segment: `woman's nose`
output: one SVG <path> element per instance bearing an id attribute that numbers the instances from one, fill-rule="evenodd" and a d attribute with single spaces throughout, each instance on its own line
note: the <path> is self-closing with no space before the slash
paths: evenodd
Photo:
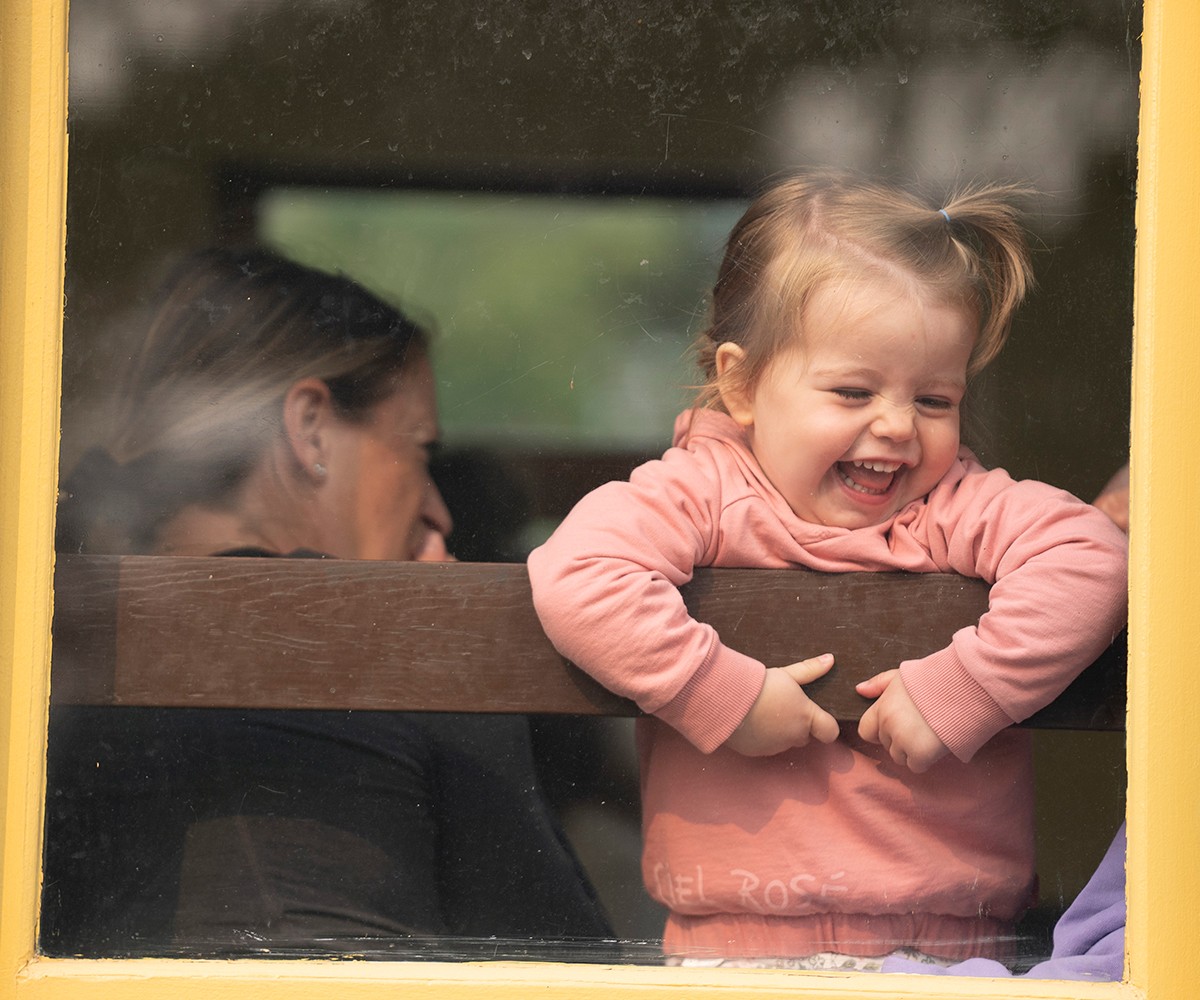
<path id="1" fill-rule="evenodd" d="M 445 538 L 440 532 L 430 529 L 426 533 L 420 549 L 413 558 L 416 562 L 438 562 L 455 561 L 448 551 Z"/>
<path id="2" fill-rule="evenodd" d="M 428 482 L 420 513 L 421 519 L 427 529 L 421 550 L 416 556 L 417 561 L 445 561 L 452 558 L 449 554 L 446 543 L 446 537 L 452 532 L 453 520 L 445 501 L 435 483 L 430 478 Z"/>
<path id="3" fill-rule="evenodd" d="M 453 520 L 449 510 L 437 486 L 431 479 L 428 483 L 421 511 L 423 519 L 433 528 L 444 536 L 448 536 L 453 528 Z"/>

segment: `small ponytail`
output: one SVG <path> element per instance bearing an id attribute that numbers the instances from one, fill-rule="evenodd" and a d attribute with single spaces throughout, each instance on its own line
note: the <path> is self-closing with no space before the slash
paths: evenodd
<path id="1" fill-rule="evenodd" d="M 955 250 L 961 260 L 964 274 L 976 287 L 980 318 L 980 335 L 968 365 L 968 375 L 975 375 L 993 361 L 1005 344 L 1015 312 L 1034 286 L 1026 225 L 1018 204 L 1032 195 L 1028 189 L 1012 186 L 989 185 L 965 189 L 948 199 L 940 213 L 949 220 L 946 225 Z"/>

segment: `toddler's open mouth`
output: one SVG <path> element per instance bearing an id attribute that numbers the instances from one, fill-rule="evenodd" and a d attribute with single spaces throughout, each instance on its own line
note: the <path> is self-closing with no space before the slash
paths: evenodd
<path id="1" fill-rule="evenodd" d="M 879 496 L 887 493 L 895 482 L 898 473 L 903 463 L 863 460 L 837 462 L 836 468 L 838 475 L 847 487 L 857 492 L 870 496 Z"/>

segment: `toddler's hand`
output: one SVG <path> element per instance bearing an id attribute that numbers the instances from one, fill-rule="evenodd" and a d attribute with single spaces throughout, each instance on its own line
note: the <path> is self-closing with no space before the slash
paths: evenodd
<path id="1" fill-rule="evenodd" d="M 914 773 L 922 773 L 948 753 L 948 749 L 926 722 L 909 695 L 898 670 L 894 669 L 879 674 L 856 685 L 856 691 L 865 697 L 878 699 L 867 710 L 860 720 L 858 731 L 862 740 L 882 746 L 896 763 L 906 767 Z"/>
<path id="2" fill-rule="evenodd" d="M 806 744 L 812 739 L 831 744 L 840 735 L 837 720 L 808 697 L 800 686 L 823 675 L 832 667 L 834 658 L 830 653 L 822 655 L 779 668 L 768 668 L 762 690 L 746 716 L 724 745 L 747 756 L 769 756 Z"/>

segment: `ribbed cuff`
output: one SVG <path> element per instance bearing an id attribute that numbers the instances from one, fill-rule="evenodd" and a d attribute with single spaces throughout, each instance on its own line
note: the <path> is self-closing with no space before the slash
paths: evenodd
<path id="1" fill-rule="evenodd" d="M 955 757 L 966 763 L 994 735 L 1014 722 L 963 665 L 951 646 L 922 659 L 903 662 L 900 666 L 900 674 L 909 695 L 927 723 Z"/>
<path id="2" fill-rule="evenodd" d="M 765 665 L 715 641 L 714 649 L 701 667 L 697 670 L 673 699 L 658 709 L 654 714 L 677 730 L 702 752 L 709 753 L 724 743 L 746 716 L 762 689 L 765 679 Z"/>

